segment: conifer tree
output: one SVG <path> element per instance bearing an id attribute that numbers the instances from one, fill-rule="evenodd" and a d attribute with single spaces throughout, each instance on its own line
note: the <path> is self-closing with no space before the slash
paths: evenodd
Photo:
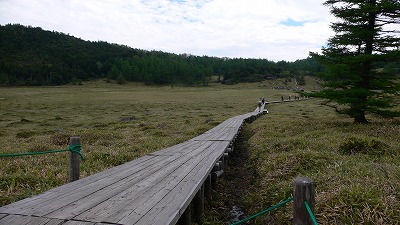
<path id="1" fill-rule="evenodd" d="M 399 116 L 399 112 L 390 109 L 394 106 L 394 98 L 399 95 L 400 88 L 398 80 L 400 75 L 383 69 L 383 65 L 392 62 L 400 62 L 400 0 L 329 0 L 324 3 L 338 20 L 330 25 L 336 34 L 328 40 L 327 46 L 322 48 L 322 54 L 310 53 L 321 62 L 325 69 L 322 73 L 323 77 L 326 81 L 324 90 L 313 94 L 313 96 L 324 98 L 333 103 L 338 112 L 346 114 L 353 118 L 355 123 L 367 123 L 366 114 L 371 113 L 386 116 Z M 400 63 L 396 64 L 400 67 Z"/>

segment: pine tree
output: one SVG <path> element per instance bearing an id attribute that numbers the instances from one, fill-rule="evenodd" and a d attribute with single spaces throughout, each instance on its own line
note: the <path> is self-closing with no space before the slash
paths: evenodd
<path id="1" fill-rule="evenodd" d="M 326 47 L 322 48 L 322 54 L 311 53 L 311 56 L 315 57 L 323 64 L 325 69 L 322 74 L 326 81 L 324 90 L 312 95 L 323 98 L 335 103 L 334 107 L 340 112 L 348 115 L 353 118 L 355 123 L 367 123 L 366 114 L 371 113 L 386 116 L 399 116 L 399 112 L 391 110 L 394 105 L 394 98 L 399 95 L 399 75 L 384 69 L 382 65 L 400 60 L 400 28 L 400 0 L 329 0 L 324 3 L 338 20 L 330 25 L 336 35 L 329 39 Z"/>

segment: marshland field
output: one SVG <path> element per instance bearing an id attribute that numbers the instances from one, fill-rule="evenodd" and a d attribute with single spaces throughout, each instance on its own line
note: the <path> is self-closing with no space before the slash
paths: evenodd
<path id="1" fill-rule="evenodd" d="M 163 148 L 177 144 L 205 132 L 228 118 L 255 110 L 259 97 L 265 97 L 267 102 L 295 96 L 295 92 L 277 87 L 294 85 L 291 81 L 274 80 L 255 83 L 231 85 L 211 84 L 206 87 L 151 86 L 133 83 L 121 85 L 99 81 L 67 86 L 0 88 L 0 154 L 43 151 L 67 148 L 70 137 L 77 136 L 81 138 L 85 159 L 81 165 L 81 177 L 86 176 L 123 163 Z M 353 120 L 343 115 L 336 114 L 333 108 L 323 105 L 319 98 L 299 101 L 267 105 L 269 112 L 250 124 L 246 124 L 243 132 L 245 149 L 248 153 L 247 166 L 253 170 L 239 203 L 250 216 L 290 196 L 294 177 L 301 176 L 313 178 L 316 186 L 316 218 L 320 224 L 400 224 L 400 120 L 369 116 L 370 124 L 363 125 L 353 124 Z M 68 182 L 69 154 L 64 152 L 43 155 L 15 157 L 0 157 L 0 206 L 37 194 Z M 291 224 L 291 206 L 286 206 L 268 215 L 257 218 L 253 224 Z M 205 224 L 226 224 L 224 212 L 230 210 L 215 202 L 208 205 Z M 305 89 L 311 91 L 319 87 L 315 81 L 307 78 Z M 220 186 L 228 183 L 222 179 Z M 217 195 L 214 199 L 223 198 Z"/>

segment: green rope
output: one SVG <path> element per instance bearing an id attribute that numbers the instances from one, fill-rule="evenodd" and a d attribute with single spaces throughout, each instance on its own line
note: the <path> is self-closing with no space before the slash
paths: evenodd
<path id="1" fill-rule="evenodd" d="M 70 145 L 68 148 L 69 151 L 75 153 L 77 153 L 81 158 L 81 160 L 84 160 L 85 159 L 83 155 L 82 155 L 80 151 L 81 151 L 82 145 Z"/>
<path id="2" fill-rule="evenodd" d="M 253 219 L 262 215 L 268 212 L 278 208 L 284 205 L 289 202 L 293 201 L 294 198 L 293 197 L 289 197 L 289 198 L 269 208 L 263 211 L 253 215 L 244 219 L 239 221 L 232 224 L 230 225 L 235 225 L 243 223 L 249 220 Z"/>
<path id="3" fill-rule="evenodd" d="M 16 157 L 21 156 L 36 155 L 52 153 L 64 152 L 68 151 L 76 153 L 81 157 L 81 160 L 84 160 L 84 156 L 80 153 L 82 145 L 70 145 L 67 149 L 57 150 L 51 150 L 40 152 L 28 152 L 22 153 L 4 154 L 0 154 L 0 157 Z"/>
<path id="4" fill-rule="evenodd" d="M 304 201 L 304 203 L 308 213 L 309 213 L 310 216 L 314 225 L 318 225 L 317 221 L 307 201 Z"/>

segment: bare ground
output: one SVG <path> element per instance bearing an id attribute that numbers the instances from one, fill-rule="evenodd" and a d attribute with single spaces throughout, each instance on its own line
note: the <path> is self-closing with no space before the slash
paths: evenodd
<path id="1" fill-rule="evenodd" d="M 206 222 L 205 224 L 215 224 L 217 220 L 218 224 L 230 224 L 236 222 L 249 216 L 243 206 L 243 198 L 247 192 L 255 182 L 257 176 L 256 172 L 249 163 L 248 158 L 247 138 L 240 134 L 235 144 L 234 153 L 230 153 L 228 164 L 229 162 L 228 170 L 224 171 L 222 178 L 215 183 L 213 187 L 212 200 L 207 203 L 206 210 Z M 243 223 L 244 224 L 252 224 L 251 222 Z"/>

